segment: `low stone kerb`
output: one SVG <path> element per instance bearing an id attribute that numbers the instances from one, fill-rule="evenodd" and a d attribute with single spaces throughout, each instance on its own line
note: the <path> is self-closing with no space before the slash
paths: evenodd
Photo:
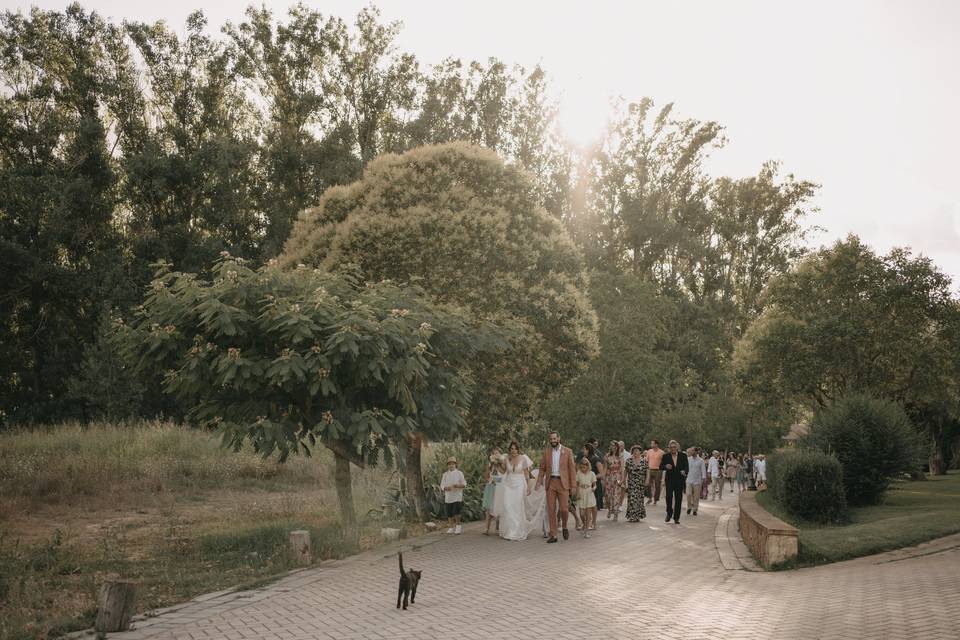
<path id="1" fill-rule="evenodd" d="M 744 542 L 751 551 L 761 566 L 767 569 L 782 564 L 796 561 L 799 548 L 798 529 L 769 513 L 757 503 L 756 494 L 749 492 L 742 492 L 739 499 L 740 515 L 740 533 Z"/>

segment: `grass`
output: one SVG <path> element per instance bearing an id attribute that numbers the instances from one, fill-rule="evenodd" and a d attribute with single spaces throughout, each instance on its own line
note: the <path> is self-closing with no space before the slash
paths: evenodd
<path id="1" fill-rule="evenodd" d="M 939 537 L 960 532 L 960 472 L 954 471 L 947 475 L 931 477 L 927 482 L 894 482 L 882 505 L 850 509 L 850 522 L 843 525 L 823 525 L 800 520 L 790 515 L 764 491 L 757 495 L 758 502 L 768 511 L 799 528 L 799 566 L 810 566 L 840 561 L 914 545 Z"/>
<path id="2" fill-rule="evenodd" d="M 236 586 L 253 588 L 292 568 L 286 549 L 289 530 L 310 529 L 315 559 L 340 558 L 354 551 L 341 536 L 330 452 L 318 449 L 312 458 L 293 458 L 283 465 L 259 458 L 253 451 L 224 451 L 212 435 L 165 423 L 148 422 L 125 425 L 98 424 L 85 427 L 74 424 L 0 434 L 0 638 L 50 638 L 93 625 L 96 589 L 104 576 L 116 573 L 139 581 L 137 611 L 144 612 L 185 601 L 200 594 Z M 378 506 L 393 476 L 390 470 L 354 470 L 354 497 L 358 516 Z M 361 531 L 361 549 L 378 545 L 381 522 L 368 522 Z"/>

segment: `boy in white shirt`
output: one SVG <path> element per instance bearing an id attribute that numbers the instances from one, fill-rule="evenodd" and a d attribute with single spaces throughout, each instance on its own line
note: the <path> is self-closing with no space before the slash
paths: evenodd
<path id="1" fill-rule="evenodd" d="M 458 534 L 462 533 L 461 518 L 461 512 L 463 500 L 463 490 L 466 485 L 464 474 L 457 467 L 457 461 L 454 456 L 447 459 L 447 470 L 441 478 L 440 487 L 444 493 L 447 517 L 453 520 L 454 526 L 447 529 L 446 534 Z"/>

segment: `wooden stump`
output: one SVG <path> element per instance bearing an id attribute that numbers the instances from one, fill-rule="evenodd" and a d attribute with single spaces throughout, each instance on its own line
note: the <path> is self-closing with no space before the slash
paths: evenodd
<path id="1" fill-rule="evenodd" d="M 117 632 L 129 629 L 130 620 L 134 610 L 134 603 L 137 583 L 131 580 L 109 579 L 100 586 L 97 616 L 95 622 L 95 629 L 100 632 Z"/>
<path id="2" fill-rule="evenodd" d="M 302 566 L 311 564 L 312 560 L 312 556 L 309 531 L 305 530 L 296 530 L 290 532 L 289 539 L 292 557 L 295 563 Z"/>
<path id="3" fill-rule="evenodd" d="M 401 529 L 395 528 L 382 528 L 381 533 L 384 541 L 391 541 L 398 540 L 401 536 Z"/>

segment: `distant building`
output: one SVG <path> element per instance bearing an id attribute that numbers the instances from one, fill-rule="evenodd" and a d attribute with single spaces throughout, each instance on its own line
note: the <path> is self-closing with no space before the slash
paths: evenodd
<path id="1" fill-rule="evenodd" d="M 809 433 L 809 428 L 808 424 L 800 422 L 802 423 L 796 423 L 791 426 L 788 434 L 781 437 L 786 443 L 787 446 L 794 446 L 798 441 Z"/>

